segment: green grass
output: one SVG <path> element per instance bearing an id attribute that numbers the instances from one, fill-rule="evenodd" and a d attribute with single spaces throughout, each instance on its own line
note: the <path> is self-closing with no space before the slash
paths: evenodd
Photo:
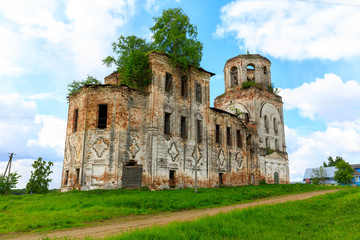
<path id="1" fill-rule="evenodd" d="M 45 231 L 54 229 L 75 227 L 80 226 L 87 225 L 91 222 L 118 217 L 130 215 L 147 214 L 153 214 L 161 212 L 185 210 L 227 205 L 273 196 L 278 196 L 287 194 L 329 189 L 334 187 L 297 184 L 292 185 L 271 185 L 208 189 L 199 189 L 198 194 L 195 194 L 193 189 L 171 190 L 163 191 L 117 190 L 97 190 L 85 192 L 76 191 L 64 193 L 53 193 L 41 195 L 29 195 L 0 197 L 0 234 L 5 234 L 15 232 Z"/>
<path id="2" fill-rule="evenodd" d="M 173 223 L 165 227 L 155 227 L 139 230 L 116 236 L 104 238 L 108 240 L 119 239 L 222 239 L 302 239 L 360 239 L 360 188 L 353 188 L 338 192 L 324 195 L 305 200 L 274 205 L 260 206 L 243 210 L 236 210 L 230 213 L 217 215 L 213 217 L 206 217 L 196 221 L 181 223 Z"/>

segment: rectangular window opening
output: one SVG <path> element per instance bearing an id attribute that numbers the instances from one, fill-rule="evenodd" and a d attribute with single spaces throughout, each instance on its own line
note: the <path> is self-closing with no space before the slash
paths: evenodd
<path id="1" fill-rule="evenodd" d="M 175 170 L 170 170 L 169 175 L 169 182 L 170 188 L 174 188 L 176 187 L 175 174 Z"/>
<path id="2" fill-rule="evenodd" d="M 216 138 L 216 143 L 221 143 L 221 132 L 220 125 L 216 124 L 216 132 L 215 133 L 216 135 L 215 140 Z"/>
<path id="3" fill-rule="evenodd" d="M 76 170 L 76 183 L 79 183 L 80 181 L 80 170 L 78 167 Z"/>
<path id="4" fill-rule="evenodd" d="M 186 139 L 187 137 L 187 130 L 186 117 L 181 116 L 181 138 Z"/>
<path id="5" fill-rule="evenodd" d="M 78 123 L 78 109 L 76 109 L 74 113 L 74 132 L 77 131 Z"/>
<path id="6" fill-rule="evenodd" d="M 201 120 L 197 120 L 197 140 L 198 142 L 202 142 L 202 122 Z"/>
<path id="7" fill-rule="evenodd" d="M 223 185 L 223 173 L 219 173 L 219 185 Z"/>
<path id="8" fill-rule="evenodd" d="M 185 76 L 181 77 L 181 97 L 187 97 L 187 80 Z"/>
<path id="9" fill-rule="evenodd" d="M 107 126 L 107 106 L 108 108 L 107 104 L 99 104 L 98 119 L 98 128 L 103 129 L 105 129 Z"/>
<path id="10" fill-rule="evenodd" d="M 237 146 L 238 148 L 242 148 L 242 143 L 241 134 L 240 130 L 237 130 Z"/>
<path id="11" fill-rule="evenodd" d="M 201 85 L 197 83 L 196 84 L 196 101 L 200 103 L 202 102 L 202 98 Z"/>
<path id="12" fill-rule="evenodd" d="M 69 170 L 66 170 L 65 173 L 64 185 L 68 185 L 68 184 Z"/>
<path id="13" fill-rule="evenodd" d="M 165 111 L 164 124 L 164 134 L 170 134 L 170 118 L 171 114 L 170 113 L 166 113 Z"/>
<path id="14" fill-rule="evenodd" d="M 232 139 L 231 132 L 231 127 L 227 127 L 227 145 L 231 146 L 232 144 L 232 142 L 231 139 L 232 141 L 231 137 Z"/>
<path id="15" fill-rule="evenodd" d="M 171 92 L 172 88 L 172 74 L 167 72 L 166 74 L 165 85 L 165 92 Z"/>

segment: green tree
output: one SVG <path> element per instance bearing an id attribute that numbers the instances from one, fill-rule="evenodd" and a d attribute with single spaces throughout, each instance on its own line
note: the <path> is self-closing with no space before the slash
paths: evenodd
<path id="1" fill-rule="evenodd" d="M 317 185 L 321 185 L 326 184 L 326 176 L 327 178 L 326 172 L 324 168 L 325 167 L 320 166 L 319 168 L 313 169 L 311 174 L 312 182 L 313 184 Z"/>
<path id="2" fill-rule="evenodd" d="M 16 172 L 12 173 L 11 173 L 7 176 L 0 175 L 0 194 L 2 195 L 6 195 L 10 192 L 12 188 L 15 188 L 17 183 L 18 183 L 18 179 L 22 176 L 17 174 L 19 173 Z"/>
<path id="3" fill-rule="evenodd" d="M 336 156 L 335 161 L 330 155 L 328 158 L 328 163 L 323 162 L 323 166 L 326 167 L 336 166 L 337 164 L 338 163 L 342 161 L 344 161 L 344 159 L 342 157 Z"/>
<path id="4" fill-rule="evenodd" d="M 68 84 L 68 95 L 71 95 L 77 92 L 83 87 L 86 85 L 97 84 L 101 84 L 101 82 L 95 78 L 91 76 L 88 76 L 85 80 L 79 81 L 75 81 L 75 79 L 72 83 Z"/>
<path id="5" fill-rule="evenodd" d="M 337 162 L 336 167 L 338 169 L 335 173 L 335 175 L 334 179 L 340 184 L 351 184 L 352 182 L 352 175 L 355 170 L 346 162 L 344 160 L 340 160 L 342 161 Z"/>
<path id="6" fill-rule="evenodd" d="M 170 55 L 173 62 L 181 66 L 183 70 L 187 70 L 189 64 L 190 64 L 199 68 L 202 57 L 203 44 L 197 40 L 197 26 L 190 23 L 190 19 L 181 8 L 173 8 L 171 9 L 163 10 L 162 17 L 154 18 L 155 24 L 150 30 L 153 32 L 153 37 L 156 49 L 164 52 Z"/>
<path id="7" fill-rule="evenodd" d="M 49 182 L 53 181 L 47 177 L 53 172 L 50 167 L 54 165 L 53 164 L 50 160 L 49 162 L 43 161 L 41 157 L 37 159 L 39 160 L 35 160 L 32 166 L 34 169 L 34 171 L 31 171 L 31 176 L 26 186 L 26 192 L 29 193 L 47 193 L 48 191 Z"/>
<path id="8" fill-rule="evenodd" d="M 136 89 L 142 89 L 151 83 L 151 71 L 149 62 L 148 58 L 146 54 L 153 49 L 153 44 L 147 43 L 145 39 L 142 39 L 135 36 L 127 36 L 129 37 L 120 36 L 117 43 L 112 44 L 113 48 L 113 52 L 117 55 L 116 57 L 108 56 L 103 60 L 103 64 L 110 68 L 114 64 L 117 68 L 117 72 L 121 73 L 120 76 L 120 83 Z"/>

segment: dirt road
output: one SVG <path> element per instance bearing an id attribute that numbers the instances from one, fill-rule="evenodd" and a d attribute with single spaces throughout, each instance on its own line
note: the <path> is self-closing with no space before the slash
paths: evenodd
<path id="1" fill-rule="evenodd" d="M 7 239 L 22 239 L 20 240 L 30 239 L 37 240 L 44 236 L 50 237 L 63 237 L 82 238 L 89 236 L 98 238 L 116 234 L 132 229 L 149 227 L 155 225 L 165 225 L 175 221 L 190 221 L 207 215 L 210 216 L 220 213 L 230 212 L 235 209 L 242 209 L 255 206 L 282 203 L 289 201 L 301 200 L 328 193 L 339 191 L 338 189 L 332 190 L 311 192 L 270 198 L 259 200 L 253 202 L 221 207 L 203 209 L 169 213 L 164 213 L 156 215 L 147 215 L 123 217 L 107 221 L 96 226 L 86 227 L 55 231 L 46 233 L 28 234 L 13 236 L 15 235 L 1 236 Z"/>

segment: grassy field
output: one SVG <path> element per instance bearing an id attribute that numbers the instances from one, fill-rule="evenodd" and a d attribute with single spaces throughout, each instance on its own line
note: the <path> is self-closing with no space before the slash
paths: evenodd
<path id="1" fill-rule="evenodd" d="M 213 217 L 208 217 L 195 221 L 183 223 L 174 223 L 164 227 L 154 227 L 127 233 L 114 237 L 104 238 L 108 240 L 117 239 L 219 239 L 299 239 L 360 239 L 360 188 L 352 188 L 347 190 L 315 197 L 307 200 L 297 201 L 274 205 L 260 206 L 253 208 L 242 210 L 236 210 L 230 213 L 217 215 Z"/>
<path id="2" fill-rule="evenodd" d="M 199 189 L 198 194 L 195 194 L 193 189 L 171 190 L 163 191 L 115 190 L 108 191 L 104 190 L 99 190 L 84 192 L 75 191 L 64 193 L 53 193 L 42 195 L 29 195 L 0 197 L 0 234 L 16 232 L 44 231 L 54 229 L 82 226 L 91 222 L 129 215 L 147 214 L 151 214 L 168 211 L 175 211 L 210 207 L 228 205 L 271 196 L 278 196 L 287 194 L 329 189 L 335 187 L 297 184 L 291 185 L 274 185 L 252 186 L 227 188 L 207 189 Z"/>

